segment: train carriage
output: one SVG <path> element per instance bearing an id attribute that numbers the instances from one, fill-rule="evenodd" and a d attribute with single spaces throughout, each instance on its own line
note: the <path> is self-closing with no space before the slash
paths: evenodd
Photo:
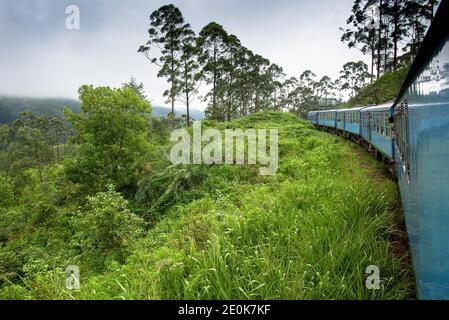
<path id="1" fill-rule="evenodd" d="M 318 114 L 318 124 L 322 126 L 325 126 L 335 128 L 336 124 L 336 110 L 327 110 L 325 111 L 319 111 Z"/>
<path id="2" fill-rule="evenodd" d="M 371 145 L 395 161 L 398 181 L 409 238 L 419 299 L 449 299 L 449 117 L 449 29 L 446 24 L 449 19 L 449 1 L 443 1 L 440 5 L 433 21 L 396 99 L 394 103 L 360 109 L 360 135 L 365 144 Z M 341 132 L 349 129 L 349 125 L 352 121 L 347 110 L 329 111 L 338 116 L 334 124 Z M 394 120 L 391 126 L 390 120 Z"/>
<path id="3" fill-rule="evenodd" d="M 360 111 L 363 107 L 357 107 L 359 108 L 346 109 L 345 112 L 345 121 L 344 130 L 353 134 L 360 135 L 360 126 L 361 122 Z"/>
<path id="4" fill-rule="evenodd" d="M 434 21 L 404 83 L 396 101 L 394 130 L 395 134 L 395 156 L 398 179 L 410 243 L 418 289 L 418 294 L 421 299 L 449 299 L 449 130 L 449 30 L 446 25 L 449 18 L 449 9 L 448 2 L 443 2 Z"/>
<path id="5" fill-rule="evenodd" d="M 337 129 L 344 130 L 345 128 L 345 118 L 346 120 L 345 113 L 345 109 L 341 109 L 343 110 L 337 110 L 336 112 L 337 116 L 336 127 Z"/>
<path id="6" fill-rule="evenodd" d="M 311 111 L 313 112 L 309 112 L 307 118 L 308 116 L 308 121 L 314 124 L 318 124 L 318 112 L 316 111 Z"/>
<path id="7" fill-rule="evenodd" d="M 393 115 L 393 104 L 391 103 L 361 109 L 360 112 L 361 122 L 362 120 L 361 136 L 379 151 L 389 158 L 393 158 L 393 151 L 392 130 L 390 122 L 390 119 Z"/>

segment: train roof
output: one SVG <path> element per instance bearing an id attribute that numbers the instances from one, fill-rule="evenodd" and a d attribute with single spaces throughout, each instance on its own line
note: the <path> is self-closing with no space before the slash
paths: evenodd
<path id="1" fill-rule="evenodd" d="M 384 104 L 368 107 L 363 108 L 359 111 L 363 112 L 378 111 L 388 111 L 392 109 L 394 104 L 392 103 L 394 102 L 389 102 Z"/>
<path id="2" fill-rule="evenodd" d="M 318 113 L 327 112 L 335 112 L 338 110 L 334 109 L 330 109 L 332 110 L 323 110 L 317 111 Z"/>
<path id="3" fill-rule="evenodd" d="M 346 112 L 359 111 L 364 108 L 362 107 L 354 107 L 356 108 L 340 109 L 336 111 L 339 112 Z"/>

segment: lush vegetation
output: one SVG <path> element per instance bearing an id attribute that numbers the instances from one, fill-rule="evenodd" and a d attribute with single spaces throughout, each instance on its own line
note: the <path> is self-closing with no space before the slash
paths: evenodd
<path id="1" fill-rule="evenodd" d="M 78 131 L 67 148 L 73 151 L 62 162 L 50 161 L 39 169 L 32 166 L 19 172 L 3 168 L 0 183 L 2 206 L 0 210 L 1 245 L 0 252 L 0 297 L 4 299 L 188 299 L 314 299 L 396 299 L 413 297 L 413 280 L 406 250 L 401 250 L 402 235 L 396 185 L 380 173 L 382 168 L 355 146 L 340 138 L 317 132 L 308 124 L 290 114 L 262 113 L 219 125 L 220 128 L 278 128 L 280 132 L 280 167 L 277 176 L 260 177 L 256 166 L 172 166 L 163 156 L 166 145 L 160 144 L 153 138 L 146 140 L 144 126 L 147 104 L 130 90 L 85 87 L 81 90 L 82 112 L 79 116 L 67 113 Z M 65 267 L 73 264 L 81 266 L 81 292 L 65 290 Z M 382 277 L 381 290 L 369 292 L 365 287 L 365 268 L 370 265 L 379 265 Z M 138 107 L 129 110 L 120 101 L 134 98 Z M 79 171 L 89 177 L 93 172 L 92 181 L 80 179 Z M 104 98 L 101 109 L 91 102 Z M 123 136 L 121 143 L 110 135 Z M 2 153 L 8 153 L 9 148 L 2 147 Z M 74 172 L 73 162 L 79 163 Z M 42 180 L 37 171 L 42 170 Z"/>
<path id="2" fill-rule="evenodd" d="M 311 125 L 298 118 L 312 109 L 327 108 L 342 102 L 338 92 L 346 91 L 352 98 L 340 107 L 381 103 L 393 99 L 407 71 L 407 64 L 398 57 L 398 42 L 408 40 L 409 57 L 422 38 L 422 27 L 428 19 L 429 6 L 423 1 L 411 1 L 415 6 L 399 1 L 380 1 L 381 22 L 378 29 L 367 28 L 368 8 L 378 2 L 356 0 L 348 24 L 356 29 L 347 29 L 342 39 L 352 47 L 363 44 L 362 53 L 373 53 L 371 73 L 364 62 L 348 62 L 343 67 L 339 79 L 319 78 L 309 69 L 297 77 L 285 78 L 282 68 L 243 46 L 235 35 L 228 34 L 221 25 L 212 21 L 196 35 L 175 5 L 162 6 L 150 16 L 149 41 L 138 50 L 160 68 L 158 76 L 167 80 L 169 86 L 165 95 L 173 107 L 167 117 L 156 117 L 159 108 L 150 106 L 141 85 L 133 79 L 119 88 L 84 86 L 79 89 L 80 105 L 75 108 L 55 108 L 45 99 L 31 105 L 9 98 L 0 100 L 0 110 L 7 113 L 0 128 L 0 299 L 401 299 L 414 297 L 414 284 L 396 184 L 383 174 L 384 169 L 357 146 L 338 137 L 315 131 Z M 185 125 L 190 131 L 191 107 L 201 83 L 207 83 L 210 89 L 202 99 L 208 103 L 204 127 L 229 128 L 277 128 L 280 132 L 280 153 L 279 170 L 276 176 L 259 176 L 257 166 L 243 165 L 172 165 L 168 159 L 171 129 Z M 81 291 L 67 291 L 65 269 L 70 265 L 78 265 L 81 272 Z M 365 269 L 371 265 L 379 266 L 381 274 L 381 290 L 367 290 Z M 173 116 L 175 102 L 185 102 L 186 120 Z M 392 19 L 397 22 L 393 45 L 386 40 L 392 31 L 384 25 Z M 375 50 L 367 51 L 368 39 L 374 40 Z M 373 79 L 376 64 L 378 79 L 367 86 L 368 79 Z M 412 26 L 407 23 L 414 16 L 418 23 Z"/>
<path id="3" fill-rule="evenodd" d="M 359 91 L 357 95 L 350 99 L 345 103 L 339 104 L 338 108 L 347 108 L 359 106 L 367 106 L 380 104 L 394 101 L 407 75 L 409 68 L 407 67 L 402 67 L 396 71 L 387 73 L 382 76 L 371 84 L 364 87 Z"/>

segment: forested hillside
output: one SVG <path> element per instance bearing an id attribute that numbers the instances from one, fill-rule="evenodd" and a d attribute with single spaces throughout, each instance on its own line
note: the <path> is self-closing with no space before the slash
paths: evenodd
<path id="1" fill-rule="evenodd" d="M 72 99 L 54 98 L 34 98 L 12 97 L 0 96 L 0 124 L 11 124 L 17 119 L 20 113 L 26 110 L 29 110 L 38 115 L 62 118 L 63 116 L 63 111 L 64 107 L 68 107 L 76 113 L 80 113 L 80 102 Z M 154 105 L 152 115 L 156 117 L 167 117 L 171 111 L 168 107 L 155 106 Z M 203 112 L 194 109 L 191 111 L 193 120 L 202 120 L 204 116 Z M 179 111 L 175 111 L 177 117 L 182 117 L 185 113 Z"/>
<path id="2" fill-rule="evenodd" d="M 43 115 L 49 117 L 63 117 L 63 108 L 68 107 L 75 112 L 80 112 L 80 104 L 78 100 L 59 98 L 32 98 L 14 97 L 0 96 L 0 124 L 6 124 L 11 123 L 16 120 L 20 112 L 27 110 L 30 110 L 37 114 Z"/>

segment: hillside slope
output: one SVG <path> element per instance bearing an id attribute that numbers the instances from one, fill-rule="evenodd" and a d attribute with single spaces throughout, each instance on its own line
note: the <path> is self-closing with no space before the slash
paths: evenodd
<path id="1" fill-rule="evenodd" d="M 390 72 L 383 75 L 377 80 L 361 89 L 361 90 L 355 97 L 351 98 L 348 102 L 341 105 L 337 108 L 347 108 L 359 106 L 367 106 L 376 105 L 392 101 L 394 101 L 408 73 L 409 67 L 405 66 L 394 72 Z"/>
<path id="2" fill-rule="evenodd" d="M 62 117 L 64 107 L 68 107 L 76 113 L 80 113 L 80 102 L 76 100 L 63 98 L 30 98 L 18 97 L 0 96 L 0 124 L 8 124 L 13 122 L 17 117 L 19 113 L 27 109 L 31 109 L 34 113 L 51 117 Z M 161 106 L 153 106 L 152 111 L 153 116 L 160 117 L 166 117 L 171 111 L 169 108 Z M 191 109 L 191 116 L 193 120 L 202 120 L 204 117 L 204 113 L 196 109 Z M 187 113 L 184 111 L 175 110 L 177 117 L 180 117 Z"/>
<path id="3" fill-rule="evenodd" d="M 398 197 L 396 185 L 382 174 L 382 167 L 357 146 L 341 138 L 317 131 L 309 124 L 290 114 L 272 113 L 257 114 L 217 126 L 221 128 L 277 128 L 280 132 L 280 151 L 279 170 L 276 176 L 260 176 L 257 166 L 199 166 L 169 167 L 150 181 L 147 189 L 150 196 L 161 195 L 155 202 L 148 200 L 154 220 L 147 234 L 129 246 L 129 255 L 124 264 L 111 260 L 104 272 L 97 273 L 88 267 L 88 262 L 71 260 L 71 264 L 79 264 L 81 271 L 81 292 L 69 292 L 64 289 L 65 265 L 60 263 L 37 274 L 29 273 L 23 276 L 24 283 L 9 284 L 0 290 L 0 298 L 59 299 L 398 299 L 414 297 L 413 278 L 407 251 L 398 250 L 397 242 L 403 240 L 403 232 L 398 229 Z M 365 288 L 366 268 L 371 265 L 379 266 L 381 273 L 381 289 L 370 291 Z M 50 261 L 61 261 L 59 256 L 46 262 L 33 262 L 33 265 L 50 265 Z M 51 236 L 61 223 L 57 223 L 44 234 Z M 55 244 L 56 240 L 48 239 L 44 243 Z M 44 246 L 39 252 L 47 252 Z"/>
<path id="4" fill-rule="evenodd" d="M 12 123 L 17 117 L 19 113 L 27 109 L 31 109 L 34 113 L 51 117 L 61 117 L 63 114 L 63 108 L 66 106 L 78 113 L 80 110 L 80 104 L 77 100 L 61 98 L 28 98 L 16 97 L 0 96 L 0 124 Z"/>

